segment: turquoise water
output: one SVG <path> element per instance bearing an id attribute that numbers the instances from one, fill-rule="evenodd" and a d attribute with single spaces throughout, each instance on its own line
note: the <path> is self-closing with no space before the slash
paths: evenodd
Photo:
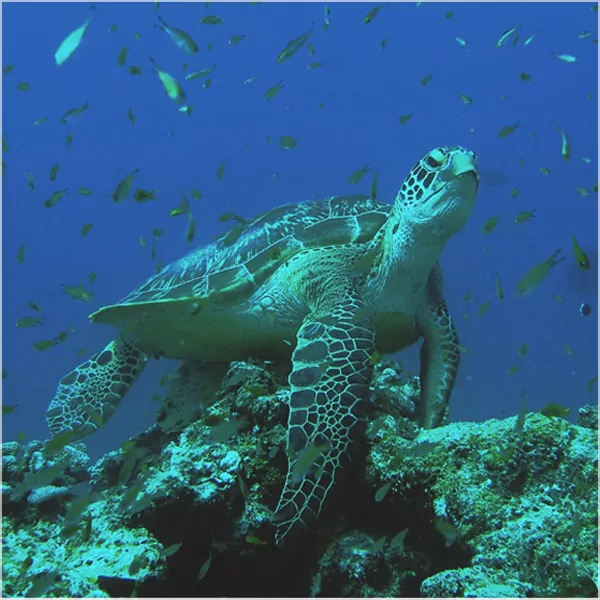
<path id="1" fill-rule="evenodd" d="M 590 190 L 597 181 L 597 14 L 590 3 L 388 4 L 366 25 L 363 17 L 376 5 L 330 3 L 329 27 L 324 31 L 324 3 L 197 4 L 189 3 L 149 3 L 45 4 L 3 4 L 3 67 L 15 65 L 2 79 L 4 153 L 3 202 L 3 402 L 18 408 L 3 419 L 4 439 L 48 437 L 44 414 L 59 378 L 92 353 L 101 349 L 116 333 L 109 328 L 89 325 L 86 315 L 104 305 L 116 302 L 153 273 L 157 263 L 165 264 L 187 252 L 185 217 L 168 216 L 187 192 L 198 228 L 192 246 L 207 243 L 231 226 L 218 218 L 230 210 L 247 218 L 283 203 L 354 193 L 369 193 L 374 172 L 379 171 L 378 198 L 391 203 L 406 173 L 425 152 L 439 145 L 465 145 L 477 153 L 483 176 L 475 210 L 465 230 L 450 241 L 441 259 L 445 277 L 445 295 L 465 348 L 451 406 L 452 420 L 479 420 L 516 414 L 524 390 L 529 411 L 554 401 L 572 409 L 597 400 L 597 384 L 587 384 L 597 373 L 597 193 Z M 106 451 L 153 422 L 156 405 L 150 399 L 162 374 L 176 362 L 153 362 L 107 426 L 89 440 L 91 454 Z M 560 248 L 566 258 L 529 297 L 517 298 L 513 292 L 524 273 Z M 119 181 L 138 168 L 132 190 L 157 188 L 156 202 L 115 204 L 111 197 Z M 193 110 L 188 117 L 166 95 L 148 57 L 179 81 Z M 191 34 L 200 51 L 189 56 L 157 27 L 157 15 Z M 92 19 L 80 46 L 64 64 L 56 66 L 54 55 L 62 41 L 88 19 Z M 287 61 L 276 60 L 289 41 L 310 30 L 314 56 L 306 44 Z M 15 328 L 17 319 L 38 315 L 27 306 L 33 300 L 46 317 L 42 326 Z M 60 285 L 83 286 L 94 293 L 90 302 L 75 302 Z M 573 234 L 589 258 L 591 269 L 581 269 L 572 250 Z M 65 341 L 39 353 L 32 344 L 68 331 Z M 400 354 L 407 369 L 418 370 L 418 352 L 415 347 Z M 568 136 L 572 149 L 570 160 L 563 160 L 557 124 Z M 185 74 L 216 65 L 205 88 L 206 77 L 186 82 Z M 88 103 L 88 108 L 73 122 L 60 123 L 65 112 Z M 350 185 L 349 176 L 369 162 L 371 169 L 357 185 Z M 293 136 L 298 146 L 287 150 L 279 148 L 279 136 Z M 517 213 L 535 209 L 535 219 L 514 224 Z M 54 207 L 43 206 L 54 192 L 69 189 Z M 152 230 L 165 229 L 151 259 Z M 223 25 L 200 24 L 205 15 L 219 15 Z M 281 80 L 284 86 L 270 102 L 264 94 Z M 520 25 L 520 29 L 498 48 L 501 33 Z M 496 229 L 485 235 L 482 225 L 498 215 Z M 504 138 L 498 132 L 517 121 L 521 126 Z M 584 319 L 578 311 L 582 302 L 591 304 L 592 313 Z M 496 272 L 505 290 L 502 302 L 496 295 Z M 117 64 L 122 48 L 129 47 L 124 67 Z M 561 61 L 555 54 L 576 56 L 576 62 Z M 57 162 L 60 168 L 53 182 L 48 173 Z M 25 262 L 16 260 L 21 245 L 25 246 Z M 479 318 L 478 309 L 490 299 L 489 309 Z M 132 65 L 142 68 L 142 76 L 127 72 Z M 526 342 L 528 353 L 520 358 L 517 349 Z M 78 194 L 81 185 L 92 191 L 91 197 Z M 192 187 L 203 193 L 200 200 L 191 198 Z M 94 227 L 84 238 L 80 232 L 87 223 Z M 228 43 L 235 34 L 246 36 L 237 44 Z M 27 173 L 34 175 L 34 190 L 29 189 Z M 222 180 L 216 173 L 225 160 Z M 398 117 L 413 113 L 402 125 Z"/>

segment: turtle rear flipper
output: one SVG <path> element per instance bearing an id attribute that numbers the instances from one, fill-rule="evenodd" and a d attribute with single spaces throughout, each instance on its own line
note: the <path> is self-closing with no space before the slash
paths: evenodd
<path id="1" fill-rule="evenodd" d="M 111 417 L 118 404 L 138 378 L 144 368 L 147 357 L 133 342 L 117 340 L 111 342 L 99 353 L 94 355 L 60 380 L 55 396 L 50 403 L 46 416 L 52 438 L 66 429 L 77 432 L 76 439 L 83 439 L 100 427 Z"/>
<path id="2" fill-rule="evenodd" d="M 358 317 L 358 311 L 365 306 L 358 294 L 350 291 L 346 297 L 336 298 L 336 305 L 321 314 L 312 313 L 306 317 L 297 333 L 297 345 L 292 355 L 293 369 L 289 377 L 291 391 L 288 424 L 288 473 L 273 521 L 276 526 L 276 544 L 282 545 L 284 538 L 293 537 L 312 524 L 318 516 L 325 498 L 333 485 L 341 461 L 347 457 L 350 444 L 362 434 L 372 372 L 370 360 L 375 348 L 374 326 L 370 317 Z"/>

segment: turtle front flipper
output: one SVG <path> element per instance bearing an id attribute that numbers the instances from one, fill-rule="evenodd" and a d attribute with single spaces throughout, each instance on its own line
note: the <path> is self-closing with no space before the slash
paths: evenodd
<path id="1" fill-rule="evenodd" d="M 111 341 L 100 353 L 94 355 L 60 380 L 55 396 L 50 403 L 46 416 L 52 438 L 65 430 L 74 430 L 76 439 L 82 439 L 92 433 L 111 417 L 116 407 L 135 382 L 144 368 L 147 357 L 134 343 L 120 340 Z"/>
<path id="2" fill-rule="evenodd" d="M 447 421 L 450 395 L 457 375 L 460 358 L 460 352 L 457 332 L 445 301 L 440 298 L 431 305 L 420 325 L 424 340 L 421 350 L 421 366 L 420 373 L 421 393 L 419 411 L 419 422 L 422 427 L 431 428 L 442 425 Z"/>
<path id="3" fill-rule="evenodd" d="M 273 521 L 277 527 L 276 542 L 279 546 L 287 536 L 295 535 L 315 521 L 321 509 L 324 500 L 333 485 L 341 461 L 346 457 L 350 444 L 363 433 L 367 399 L 373 370 L 370 362 L 375 346 L 375 330 L 370 316 L 360 316 L 359 310 L 364 313 L 364 302 L 355 292 L 348 292 L 346 297 L 338 297 L 330 308 L 321 306 L 306 317 L 297 333 L 297 345 L 292 355 L 293 369 L 289 377 L 290 387 L 290 408 L 288 422 L 288 471 L 280 500 Z"/>

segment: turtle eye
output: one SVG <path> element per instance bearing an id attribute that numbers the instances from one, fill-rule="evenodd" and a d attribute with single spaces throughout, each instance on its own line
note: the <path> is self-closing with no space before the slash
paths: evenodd
<path id="1" fill-rule="evenodd" d="M 438 168 L 441 164 L 441 163 L 431 156 L 426 157 L 426 161 L 427 165 L 433 168 Z"/>

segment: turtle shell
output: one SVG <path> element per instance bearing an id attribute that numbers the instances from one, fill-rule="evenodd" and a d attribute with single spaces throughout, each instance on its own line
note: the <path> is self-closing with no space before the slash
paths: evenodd
<path id="1" fill-rule="evenodd" d="M 160 303 L 184 303 L 192 306 L 216 304 L 221 305 L 240 303 L 250 297 L 282 264 L 304 248 L 341 245 L 368 242 L 388 219 L 392 207 L 362 195 L 335 197 L 280 206 L 235 227 L 213 243 L 202 247 L 165 267 L 115 305 L 103 307 L 90 316 L 91 322 L 120 325 L 125 316 L 134 318 L 136 313 L 143 313 L 143 307 Z"/>

